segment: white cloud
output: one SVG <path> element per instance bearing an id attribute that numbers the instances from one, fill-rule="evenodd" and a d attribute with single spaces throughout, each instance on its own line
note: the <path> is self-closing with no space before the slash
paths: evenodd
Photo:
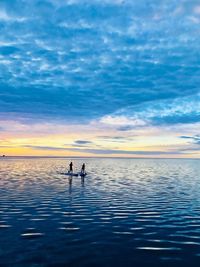
<path id="1" fill-rule="evenodd" d="M 146 122 L 144 120 L 131 117 L 127 117 L 123 115 L 119 116 L 115 115 L 106 115 L 100 119 L 100 123 L 116 126 L 128 126 L 126 125 L 133 126 L 145 126 L 146 124 Z"/>
<path id="2" fill-rule="evenodd" d="M 3 10 L 0 10 L 0 20 L 8 21 L 11 20 L 11 16 L 10 18 L 7 13 Z"/>
<path id="3" fill-rule="evenodd" d="M 0 10 L 0 21 L 10 22 L 9 21 L 23 22 L 27 20 L 27 18 L 21 17 L 12 16 L 8 15 L 8 14 L 5 10 L 1 9 L 3 10 Z"/>
<path id="4" fill-rule="evenodd" d="M 197 5 L 194 9 L 194 13 L 198 14 L 199 16 L 200 14 L 200 4 L 198 7 Z"/>
<path id="5" fill-rule="evenodd" d="M 191 16 L 190 15 L 189 20 L 196 24 L 199 24 L 200 22 L 200 18 L 199 18 L 195 16 Z"/>

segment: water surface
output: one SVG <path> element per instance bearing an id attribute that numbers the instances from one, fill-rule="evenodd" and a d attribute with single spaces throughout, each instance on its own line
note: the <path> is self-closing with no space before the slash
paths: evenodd
<path id="1" fill-rule="evenodd" d="M 13 159 L 5 158 L 0 160 L 0 266 L 77 266 L 138 266 L 199 266 L 200 262 L 200 167 L 199 160 L 147 159 L 73 159 L 74 164 L 77 169 L 85 162 L 88 174 L 84 181 L 74 176 L 71 185 L 66 176 L 59 173 L 64 172 L 69 161 L 65 159 Z"/>

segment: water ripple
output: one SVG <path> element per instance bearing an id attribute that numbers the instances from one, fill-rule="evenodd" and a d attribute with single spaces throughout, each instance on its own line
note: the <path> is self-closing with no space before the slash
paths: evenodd
<path id="1" fill-rule="evenodd" d="M 180 262 L 180 266 L 194 266 L 199 259 L 200 237 L 200 169 L 198 160 L 185 160 L 115 159 L 84 159 L 88 170 L 88 175 L 84 181 L 75 176 L 70 182 L 66 176 L 60 174 L 66 172 L 67 159 L 7 159 L 0 161 L 0 243 L 5 245 L 0 249 L 1 262 L 2 266 L 107 266 L 121 267 L 126 263 L 130 266 L 168 266 L 172 263 Z M 74 159 L 74 166 L 81 166 L 82 159 Z"/>

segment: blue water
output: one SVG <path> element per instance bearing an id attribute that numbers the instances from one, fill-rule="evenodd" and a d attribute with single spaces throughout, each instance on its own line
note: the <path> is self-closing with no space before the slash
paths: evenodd
<path id="1" fill-rule="evenodd" d="M 10 159 L 6 158 L 0 160 L 0 266 L 35 266 L 72 266 L 76 267 L 93 266 L 161 266 L 200 266 L 200 160 L 154 159 L 84 159 L 88 175 L 83 182 L 80 178 L 74 177 L 70 185 L 67 176 L 60 174 L 65 171 L 68 163 L 68 159 Z M 73 159 L 76 170 L 82 165 L 83 159 Z"/>

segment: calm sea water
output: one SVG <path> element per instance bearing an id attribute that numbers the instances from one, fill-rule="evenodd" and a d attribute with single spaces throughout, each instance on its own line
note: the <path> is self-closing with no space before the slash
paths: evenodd
<path id="1" fill-rule="evenodd" d="M 66 175 L 59 174 L 65 171 L 69 161 L 65 159 L 6 159 L 0 159 L 0 266 L 72 266 L 76 267 L 93 266 L 173 266 L 200 266 L 200 160 L 128 159 L 73 159 L 74 165 L 78 169 L 85 160 L 88 175 L 83 182 L 80 178 L 74 177 L 71 185 Z"/>

